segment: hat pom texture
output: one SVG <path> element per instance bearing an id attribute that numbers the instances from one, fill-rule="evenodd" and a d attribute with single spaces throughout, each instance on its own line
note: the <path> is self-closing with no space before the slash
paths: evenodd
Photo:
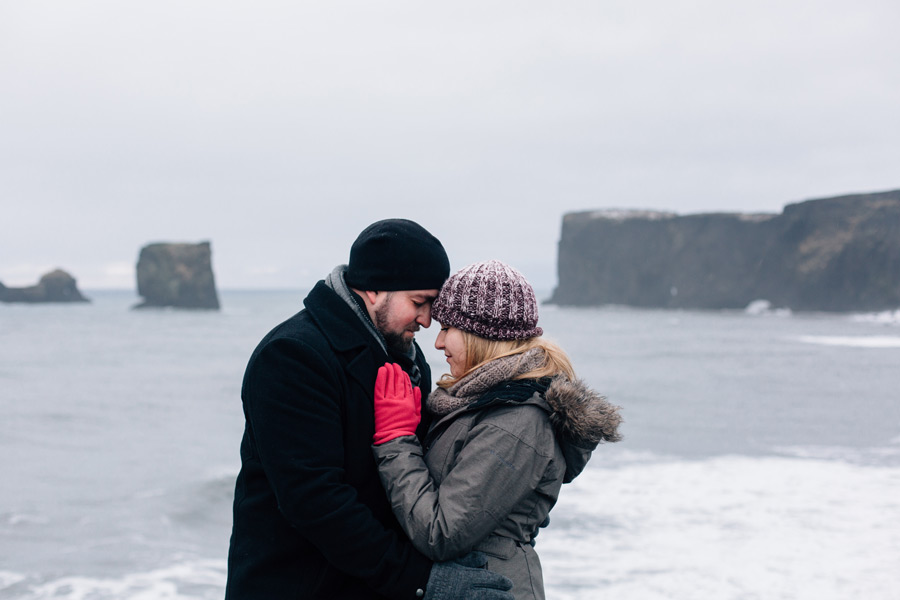
<path id="1" fill-rule="evenodd" d="M 542 335 L 544 330 L 537 326 L 538 318 L 537 302 L 533 289 L 522 274 L 512 267 L 498 260 L 490 260 L 466 266 L 455 273 L 445 282 L 432 308 L 432 317 L 444 326 L 451 326 L 487 339 L 496 340 L 525 339 Z"/>

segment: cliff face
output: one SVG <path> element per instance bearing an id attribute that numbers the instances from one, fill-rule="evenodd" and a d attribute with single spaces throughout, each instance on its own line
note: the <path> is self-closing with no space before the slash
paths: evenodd
<path id="1" fill-rule="evenodd" d="M 559 284 L 550 302 L 578 306 L 610 304 L 674 308 L 743 308 L 756 299 L 766 299 L 775 307 L 820 311 L 872 311 L 900 308 L 900 190 L 889 192 L 836 197 L 788 205 L 781 214 L 704 214 L 680 216 L 669 213 L 614 211 L 571 213 L 564 216 L 558 259 Z"/>
<path id="2" fill-rule="evenodd" d="M 211 263 L 211 248 L 208 241 L 197 244 L 173 243 L 158 243 L 148 245 L 141 249 L 136 270 L 138 293 L 145 301 L 134 308 L 163 307 L 173 307 L 203 309 L 220 309 Z"/>
<path id="3" fill-rule="evenodd" d="M 5 302 L 35 303 L 52 302 L 90 302 L 77 288 L 75 279 L 68 273 L 59 268 L 42 276 L 37 285 L 20 288 L 13 288 L 7 287 L 0 283 L 0 301 Z"/>

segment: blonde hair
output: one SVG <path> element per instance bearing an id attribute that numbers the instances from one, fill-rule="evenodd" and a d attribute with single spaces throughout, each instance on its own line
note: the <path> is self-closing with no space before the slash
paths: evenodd
<path id="1" fill-rule="evenodd" d="M 512 379 L 538 379 L 562 374 L 570 380 L 575 380 L 575 374 L 569 358 L 559 346 L 541 337 L 533 337 L 521 340 L 492 340 L 480 337 L 467 331 L 460 330 L 463 336 L 466 353 L 464 373 L 457 378 L 445 373 L 436 384 L 440 387 L 446 389 L 487 363 L 496 359 L 521 354 L 536 348 L 542 349 L 545 357 L 542 365 L 525 373 L 517 375 Z"/>

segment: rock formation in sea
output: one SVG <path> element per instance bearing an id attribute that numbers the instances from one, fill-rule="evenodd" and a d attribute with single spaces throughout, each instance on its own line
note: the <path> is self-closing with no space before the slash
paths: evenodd
<path id="1" fill-rule="evenodd" d="M 220 306 L 211 263 L 211 249 L 209 241 L 195 244 L 185 243 L 156 243 L 145 246 L 141 249 L 136 269 L 138 293 L 144 300 L 134 308 L 169 307 L 218 310 Z"/>
<path id="2" fill-rule="evenodd" d="M 69 302 L 90 302 L 88 298 L 84 297 L 77 287 L 75 279 L 64 270 L 56 269 L 42 276 L 37 284 L 33 286 L 17 288 L 7 287 L 0 283 L 0 301 L 11 303 L 15 302 L 24 303 L 41 303 L 52 302 L 56 303 Z"/>
<path id="3" fill-rule="evenodd" d="M 755 300 L 767 300 L 772 306 L 801 311 L 876 311 L 900 308 L 900 190 L 852 195 L 806 201 L 786 206 L 781 214 L 698 214 L 681 216 L 670 213 L 642 211 L 598 211 L 565 214 L 558 254 L 558 285 L 550 301 L 555 304 L 581 306 L 612 304 L 669 308 L 743 308 Z"/>

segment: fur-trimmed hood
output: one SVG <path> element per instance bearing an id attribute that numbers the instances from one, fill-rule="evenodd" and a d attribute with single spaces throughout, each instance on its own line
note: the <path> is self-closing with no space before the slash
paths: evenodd
<path id="1" fill-rule="evenodd" d="M 582 472 L 594 448 L 601 442 L 619 442 L 621 438 L 618 428 L 622 421 L 619 412 L 620 408 L 610 403 L 602 396 L 590 388 L 581 380 L 570 381 L 564 377 L 556 377 L 550 384 L 543 396 L 550 409 L 550 420 L 567 463 L 567 470 L 564 481 L 568 483 Z"/>
<path id="2" fill-rule="evenodd" d="M 543 348 L 533 348 L 523 353 L 498 358 L 461 378 L 447 389 L 439 387 L 430 394 L 424 407 L 439 419 L 461 411 L 473 411 L 500 404 L 525 403 L 537 405 L 547 412 L 557 441 L 565 456 L 567 467 L 564 481 L 569 482 L 583 470 L 594 448 L 601 442 L 616 442 L 621 439 L 618 428 L 622 420 L 619 414 L 619 409 L 589 387 L 581 380 L 569 380 L 563 375 L 538 379 L 525 378 L 517 379 L 517 375 L 531 372 L 546 362 Z"/>

